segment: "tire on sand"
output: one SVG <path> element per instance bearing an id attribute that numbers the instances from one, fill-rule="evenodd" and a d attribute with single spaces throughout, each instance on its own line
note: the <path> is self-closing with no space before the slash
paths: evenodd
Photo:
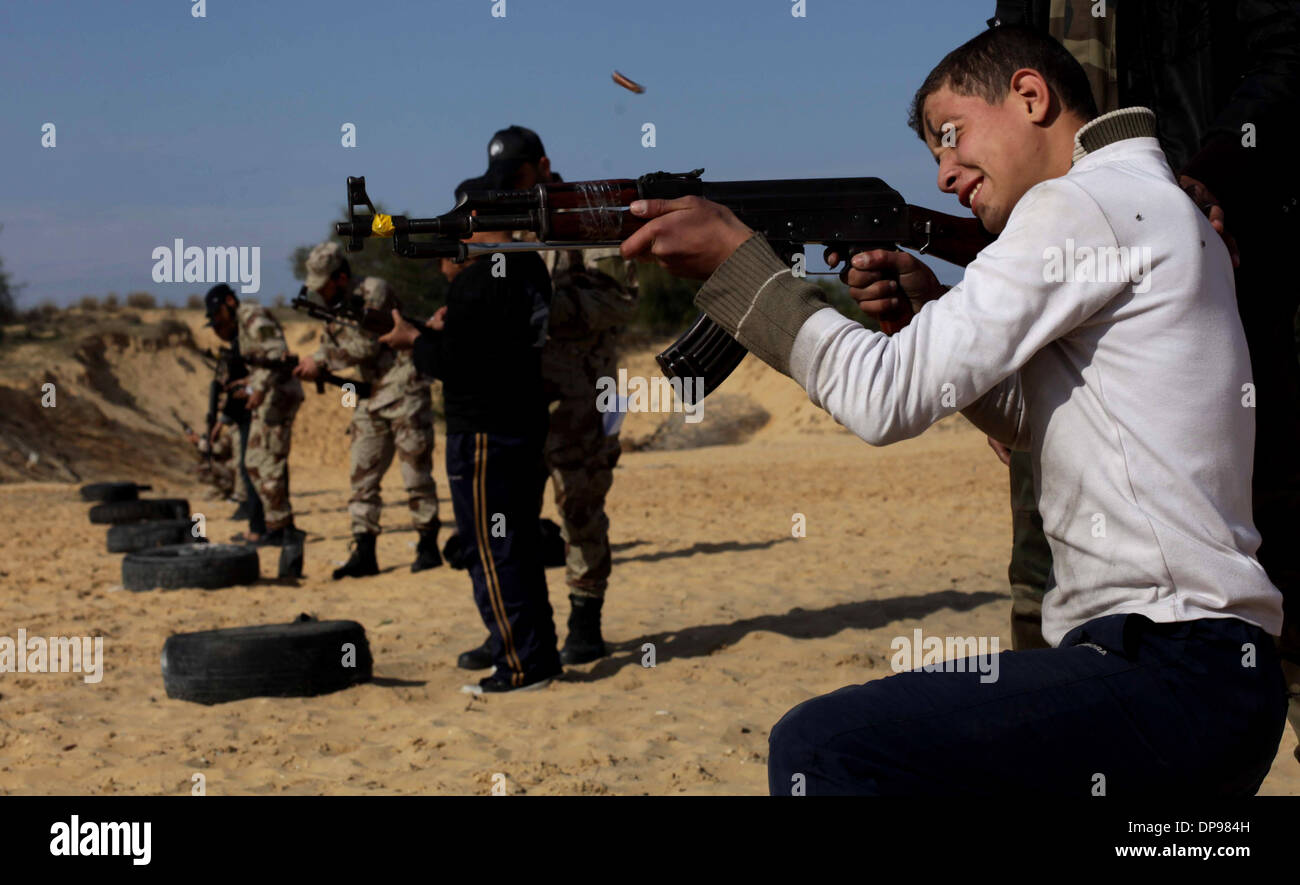
<path id="1" fill-rule="evenodd" d="M 192 523 L 188 520 L 162 520 L 130 523 L 121 523 L 110 527 L 107 534 L 107 551 L 115 553 L 129 553 L 161 546 L 191 543 L 202 543 L 205 539 L 192 537 Z"/>
<path id="2" fill-rule="evenodd" d="M 113 524 L 151 520 L 161 520 L 190 519 L 189 501 L 182 499 L 143 499 L 139 500 L 118 501 L 103 503 L 91 508 L 89 514 L 90 522 L 94 524 Z"/>
<path id="3" fill-rule="evenodd" d="M 138 499 L 138 492 L 151 489 L 150 485 L 142 485 L 132 482 L 102 482 L 85 485 L 80 488 L 80 495 L 83 500 L 94 502 L 108 502 L 134 500 Z"/>
<path id="4" fill-rule="evenodd" d="M 188 543 L 160 547 L 127 554 L 123 560 L 122 569 L 123 587 L 133 591 L 187 588 L 215 589 L 254 583 L 261 577 L 257 548 L 226 544 Z"/>
<path id="5" fill-rule="evenodd" d="M 168 697 L 207 705 L 253 697 L 306 697 L 337 691 L 371 679 L 373 661 L 363 627 L 354 621 L 320 621 L 300 619 L 289 624 L 238 627 L 174 635 L 166 639 L 161 656 L 163 680 Z"/>

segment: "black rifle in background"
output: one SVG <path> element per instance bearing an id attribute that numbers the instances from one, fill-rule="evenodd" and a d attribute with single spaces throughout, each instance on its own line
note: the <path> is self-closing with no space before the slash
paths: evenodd
<path id="1" fill-rule="evenodd" d="M 308 315 L 312 318 L 354 327 L 376 336 L 382 335 L 392 330 L 394 324 L 390 312 L 366 307 L 361 296 L 350 295 L 326 304 L 312 298 L 304 287 L 291 303 L 292 308 Z M 424 327 L 428 320 L 399 310 L 399 314 L 408 322 L 418 327 Z"/>

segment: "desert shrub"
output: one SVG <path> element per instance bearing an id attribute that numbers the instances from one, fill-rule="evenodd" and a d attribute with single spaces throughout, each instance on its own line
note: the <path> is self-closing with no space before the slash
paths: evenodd
<path id="1" fill-rule="evenodd" d="M 156 307 L 156 299 L 151 293 L 145 292 L 134 292 L 127 295 L 125 301 L 126 306 L 137 309 L 151 309 Z"/>

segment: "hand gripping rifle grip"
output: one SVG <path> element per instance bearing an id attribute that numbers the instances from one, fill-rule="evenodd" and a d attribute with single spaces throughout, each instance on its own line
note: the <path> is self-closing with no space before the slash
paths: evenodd
<path id="1" fill-rule="evenodd" d="M 898 304 L 890 308 L 879 317 L 879 324 L 882 332 L 887 335 L 894 335 L 909 323 L 913 315 L 911 302 L 907 295 L 903 292 L 900 285 L 896 297 Z"/>

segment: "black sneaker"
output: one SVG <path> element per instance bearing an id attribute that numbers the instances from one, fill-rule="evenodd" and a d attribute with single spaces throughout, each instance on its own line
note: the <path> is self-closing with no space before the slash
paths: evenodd
<path id="1" fill-rule="evenodd" d="M 457 665 L 460 669 L 471 670 L 481 670 L 493 667 L 494 657 L 490 647 L 490 637 L 478 647 L 462 653 L 458 656 Z"/>
<path id="2" fill-rule="evenodd" d="M 497 673 L 483 678 L 475 685 L 463 685 L 461 692 L 475 695 L 529 691 L 543 688 L 550 684 L 559 672 L 550 675 L 535 677 L 525 680 L 523 684 L 518 686 L 512 685 L 508 679 L 499 678 Z"/>

